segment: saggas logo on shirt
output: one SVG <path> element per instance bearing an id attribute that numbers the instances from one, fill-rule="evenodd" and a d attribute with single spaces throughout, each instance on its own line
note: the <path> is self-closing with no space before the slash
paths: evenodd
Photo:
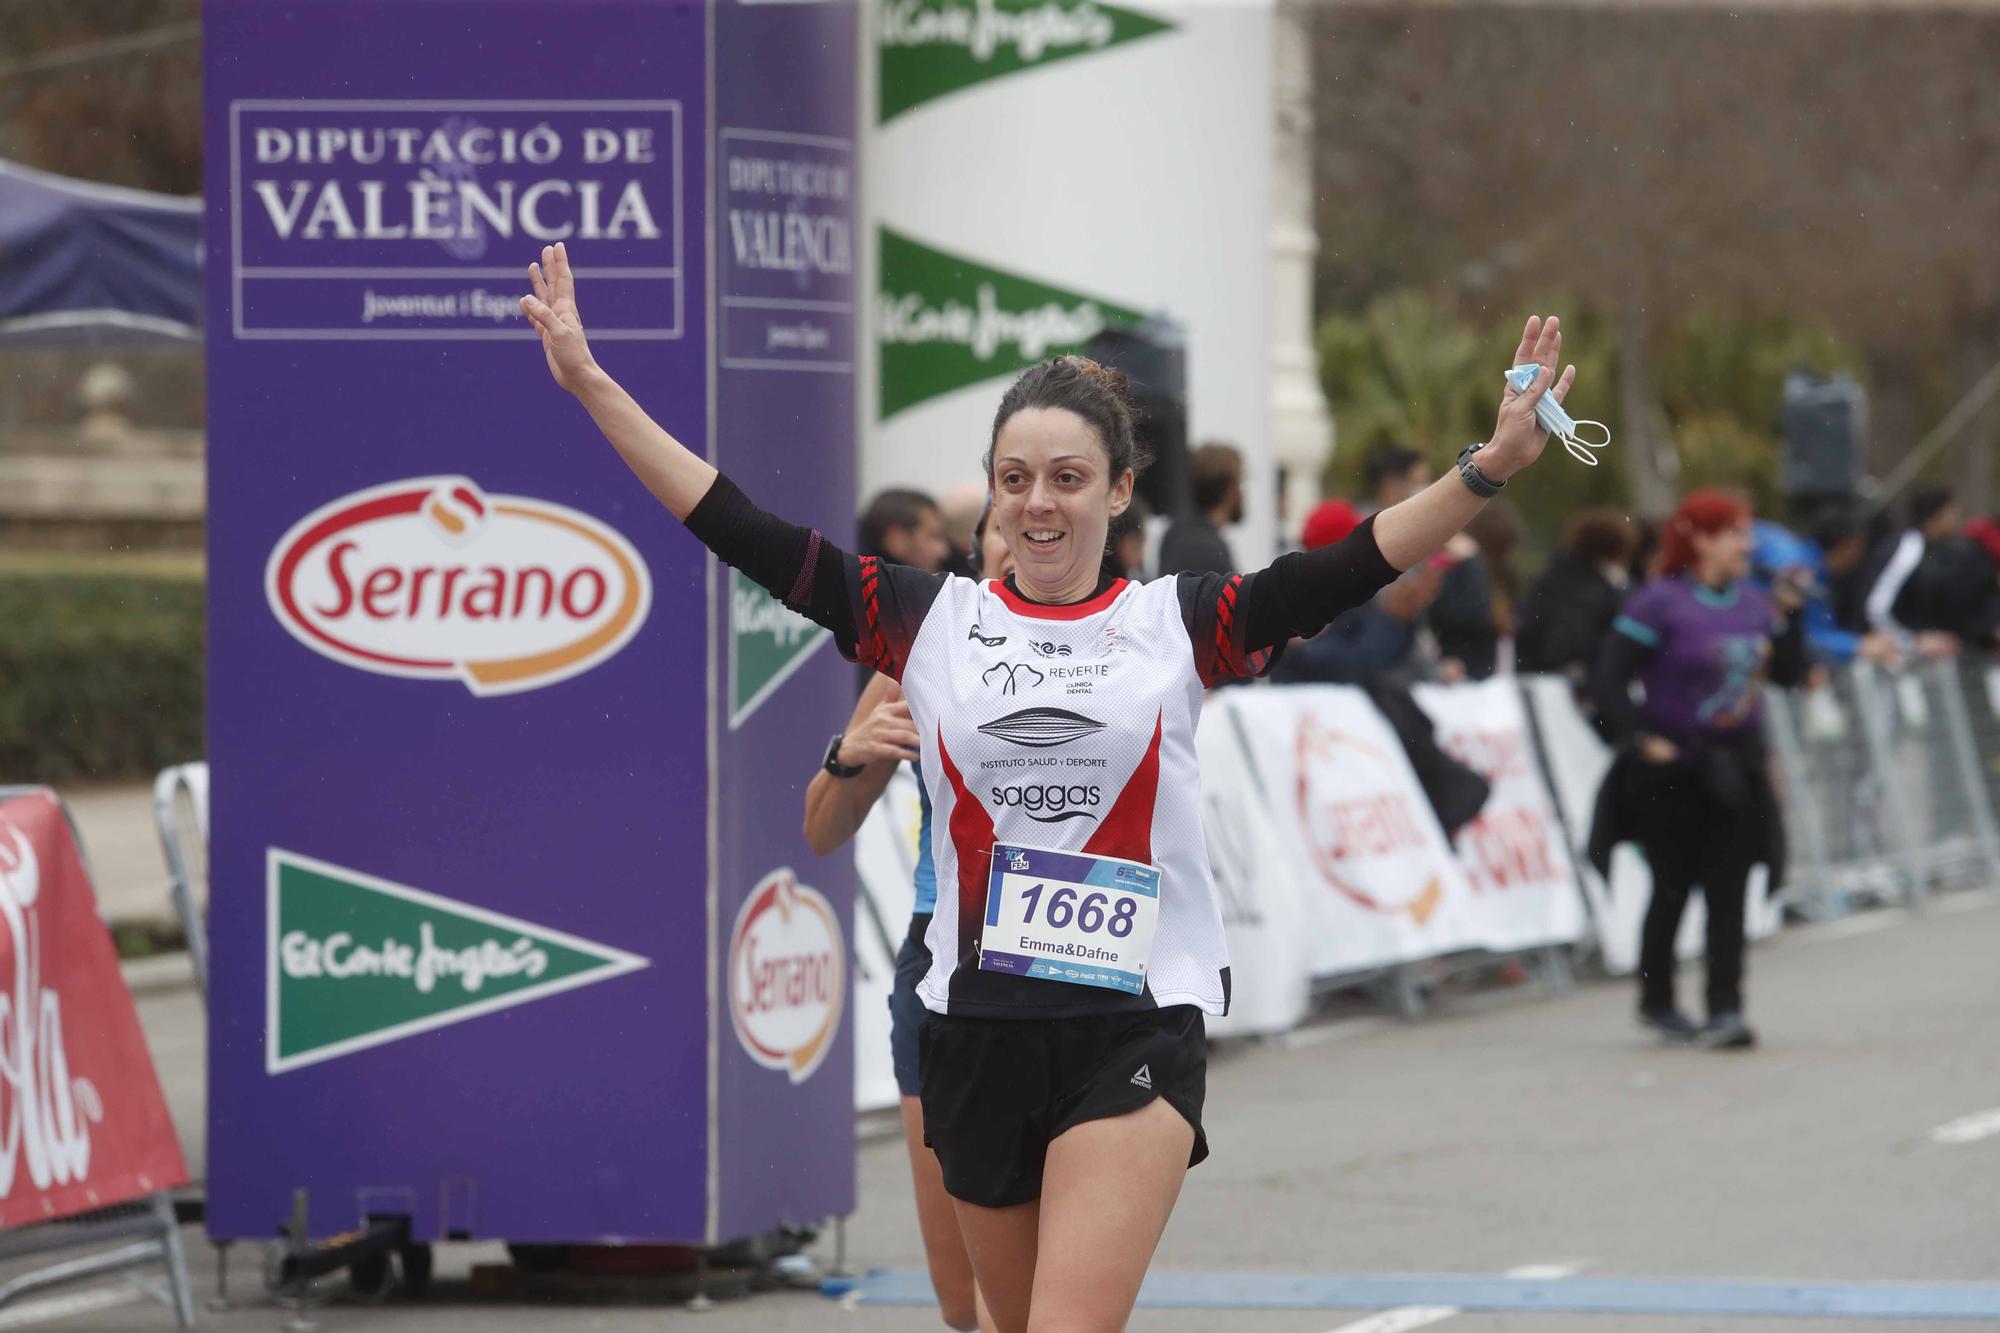
<path id="1" fill-rule="evenodd" d="M 879 122 L 884 122 L 920 104 L 979 83 L 1070 58 L 1093 54 L 1144 37 L 1173 29 L 1172 24 L 1129 9 L 1083 0 L 888 0 L 880 8 Z"/>
<path id="2" fill-rule="evenodd" d="M 1130 308 L 993 268 L 920 244 L 885 227 L 880 230 L 880 284 L 876 325 L 880 364 L 880 416 L 883 420 L 908 407 L 974 383 L 1012 373 L 1052 355 L 1073 352 L 1109 325 L 1136 326 L 1143 316 Z"/>

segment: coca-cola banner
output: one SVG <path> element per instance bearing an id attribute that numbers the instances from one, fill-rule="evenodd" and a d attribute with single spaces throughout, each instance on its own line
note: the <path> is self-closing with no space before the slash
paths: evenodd
<path id="1" fill-rule="evenodd" d="M 145 1040 L 70 828 L 54 794 L 39 792 L 0 801 L 0 1064 L 0 1228 L 21 1226 L 132 1200 L 186 1183 L 186 1168 Z"/>
<path id="2" fill-rule="evenodd" d="M 714 459 L 765 505 L 846 539 L 853 523 L 854 6 L 770 5 L 728 0 L 387 1 L 359 15 L 348 0 L 213 0 L 205 7 L 213 940 L 209 1225 L 216 1237 L 270 1237 L 305 1187 L 316 1234 L 348 1229 L 363 1212 L 408 1214 L 416 1239 L 722 1241 L 852 1208 L 849 922 L 853 867 L 812 857 L 800 834 L 803 787 L 853 694 L 827 636 L 720 567 L 637 481 L 577 403 L 555 385 L 517 303 L 544 244 L 566 244 L 596 357 L 682 442 Z"/>

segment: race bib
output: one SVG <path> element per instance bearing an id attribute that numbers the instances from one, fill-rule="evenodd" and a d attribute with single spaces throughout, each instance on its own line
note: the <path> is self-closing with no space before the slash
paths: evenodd
<path id="1" fill-rule="evenodd" d="M 1125 860 L 1005 844 L 994 845 L 979 969 L 1141 994 L 1158 918 L 1160 873 L 1155 867 Z"/>

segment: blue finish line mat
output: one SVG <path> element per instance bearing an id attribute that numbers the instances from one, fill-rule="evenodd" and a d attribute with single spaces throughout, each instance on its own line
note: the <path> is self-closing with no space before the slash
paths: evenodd
<path id="1" fill-rule="evenodd" d="M 1137 1303 L 1142 1308 L 1199 1309 L 1382 1309 L 1413 1305 L 1452 1306 L 1466 1312 L 1660 1315 L 1664 1316 L 1819 1317 L 1867 1319 L 2000 1319 L 2000 1284 L 1935 1282 L 1735 1280 L 1655 1278 L 1504 1278 L 1458 1275 L 1404 1275 L 1386 1276 L 1154 1273 L 1147 1277 Z M 925 1306 L 936 1301 L 926 1273 L 916 1270 L 878 1270 L 860 1279 L 828 1279 L 822 1294 L 866 1304 Z"/>

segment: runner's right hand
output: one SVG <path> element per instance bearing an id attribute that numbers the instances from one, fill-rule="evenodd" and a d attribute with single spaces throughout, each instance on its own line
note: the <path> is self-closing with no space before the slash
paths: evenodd
<path id="1" fill-rule="evenodd" d="M 551 374 L 561 387 L 576 394 L 597 367 L 588 345 L 576 303 L 574 278 L 563 243 L 542 248 L 540 262 L 529 266 L 529 275 L 535 294 L 522 298 L 520 305 L 539 333 Z"/>
<path id="2" fill-rule="evenodd" d="M 860 725 L 847 733 L 836 756 L 837 763 L 858 766 L 881 760 L 915 760 L 919 758 L 919 738 L 907 701 L 898 690 L 872 710 Z"/>

